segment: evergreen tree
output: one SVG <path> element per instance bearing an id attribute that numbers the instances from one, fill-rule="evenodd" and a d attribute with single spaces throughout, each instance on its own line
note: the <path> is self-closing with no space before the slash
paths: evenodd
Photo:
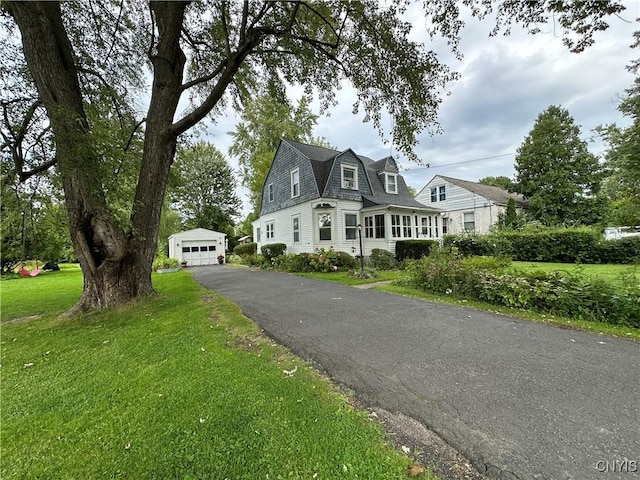
<path id="1" fill-rule="evenodd" d="M 518 149 L 515 161 L 516 179 L 516 191 L 529 199 L 528 213 L 534 219 L 548 225 L 579 224 L 590 225 L 598 223 L 601 217 L 603 206 L 598 196 L 601 180 L 601 173 L 597 157 L 588 151 L 586 142 L 580 139 L 580 127 L 574 121 L 567 110 L 557 106 L 551 106 L 539 115 L 533 128 Z"/>

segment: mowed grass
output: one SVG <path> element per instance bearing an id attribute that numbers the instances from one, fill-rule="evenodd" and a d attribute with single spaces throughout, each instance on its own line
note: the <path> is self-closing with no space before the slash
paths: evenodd
<path id="1" fill-rule="evenodd" d="M 541 271 L 546 273 L 553 272 L 565 272 L 574 275 L 579 275 L 602 280 L 614 285 L 622 286 L 630 279 L 634 278 L 640 281 L 640 267 L 636 265 L 591 264 L 578 264 L 556 263 L 534 262 L 517 262 L 513 261 L 511 266 L 517 270 L 529 272 Z"/>
<path id="2" fill-rule="evenodd" d="M 69 318 L 57 317 L 75 303 L 82 285 L 81 272 L 64 270 L 39 278 L 2 281 L 1 370 L 2 377 L 0 437 L 1 479 L 55 478 L 132 478 L 275 479 L 282 478 L 327 479 L 350 478 L 385 479 L 407 478 L 408 458 L 392 448 L 377 424 L 370 420 L 367 411 L 355 411 L 337 389 L 304 362 L 273 343 L 229 301 L 198 286 L 185 271 L 153 278 L 158 294 L 120 309 Z M 428 471 L 417 478 L 435 478 Z M 43 318 L 28 319 L 44 312 Z"/>

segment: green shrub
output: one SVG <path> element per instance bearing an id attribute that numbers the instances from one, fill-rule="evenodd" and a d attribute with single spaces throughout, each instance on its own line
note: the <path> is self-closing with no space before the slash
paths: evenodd
<path id="1" fill-rule="evenodd" d="M 640 284 L 635 276 L 625 283 L 625 287 L 620 288 L 598 279 L 592 279 L 580 274 L 553 273 L 535 272 L 531 273 L 515 272 L 506 273 L 501 270 L 508 265 L 501 259 L 472 260 L 440 249 L 434 249 L 430 256 L 417 261 L 409 262 L 407 269 L 409 285 L 431 292 L 458 295 L 466 298 L 480 300 L 495 304 L 582 319 L 629 326 L 640 328 Z"/>
<path id="2" fill-rule="evenodd" d="M 233 250 L 234 255 L 242 256 L 257 255 L 257 243 L 253 242 L 248 243 L 238 244 Z"/>
<path id="3" fill-rule="evenodd" d="M 443 246 L 451 248 L 455 247 L 460 254 L 467 256 L 483 256 L 494 255 L 496 252 L 489 235 L 483 235 L 466 232 L 454 235 L 445 235 L 443 239 Z"/>
<path id="4" fill-rule="evenodd" d="M 155 271 L 161 269 L 169 269 L 176 268 L 180 267 L 180 263 L 179 259 L 169 258 L 163 255 L 162 255 L 155 258 L 152 265 L 152 270 Z"/>
<path id="5" fill-rule="evenodd" d="M 428 256 L 433 246 L 438 244 L 438 242 L 433 240 L 402 240 L 396 242 L 396 259 L 401 262 L 408 259 L 419 259 L 423 257 Z"/>
<path id="6" fill-rule="evenodd" d="M 372 249 L 369 262 L 374 268 L 382 270 L 389 270 L 396 266 L 397 262 L 393 253 L 383 249 Z"/>
<path id="7" fill-rule="evenodd" d="M 606 240 L 602 239 L 598 244 L 597 249 L 597 255 L 599 263 L 622 264 L 640 263 L 640 237 L 636 237 L 627 237 L 619 239 Z"/>
<path id="8" fill-rule="evenodd" d="M 336 252 L 337 262 L 337 266 L 341 269 L 347 270 L 355 268 L 358 264 L 358 260 L 347 252 L 339 251 Z"/>
<path id="9" fill-rule="evenodd" d="M 271 262 L 273 259 L 278 257 L 284 254 L 286 250 L 286 244 L 282 243 L 275 243 L 273 244 L 266 244 L 261 247 L 261 253 L 265 258 L 267 262 Z"/>
<path id="10" fill-rule="evenodd" d="M 265 260 L 263 256 L 259 254 L 252 254 L 246 255 L 246 254 L 240 256 L 242 264 L 250 266 L 262 266 L 265 262 Z"/>
<path id="11" fill-rule="evenodd" d="M 304 253 L 300 254 L 295 254 L 291 253 L 278 256 L 272 260 L 272 266 L 275 270 L 288 272 L 292 273 L 297 272 L 305 272 L 310 270 L 307 254 Z"/>
<path id="12" fill-rule="evenodd" d="M 491 271 L 500 271 L 512 265 L 512 261 L 511 258 L 506 256 L 473 256 L 461 259 L 461 263 L 465 268 L 479 269 Z"/>

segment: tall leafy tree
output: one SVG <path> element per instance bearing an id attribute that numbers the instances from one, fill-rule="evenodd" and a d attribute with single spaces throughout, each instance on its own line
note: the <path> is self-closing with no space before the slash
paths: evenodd
<path id="1" fill-rule="evenodd" d="M 429 127 L 437 129 L 436 114 L 442 88 L 457 76 L 440 63 L 434 51 L 410 39 L 410 25 L 401 18 L 409 2 L 390 2 L 384 7 L 374 0 L 353 2 L 187 1 L 118 2 L 107 0 L 29 2 L 3 1 L 2 36 L 1 75 L 17 86 L 2 103 L 9 105 L 20 104 L 25 118 L 9 118 L 15 136 L 10 138 L 16 172 L 22 178 L 54 164 L 63 185 L 72 242 L 84 275 L 84 288 L 76 310 L 117 306 L 139 295 L 152 294 L 151 272 L 167 179 L 180 137 L 212 112 L 215 116 L 229 101 L 238 106 L 263 84 L 304 84 L 307 89 L 316 89 L 324 107 L 335 102 L 335 90 L 340 81 L 347 78 L 359 94 L 353 111 L 364 111 L 365 118 L 380 130 L 382 115 L 392 117 L 391 137 L 399 149 L 411 156 L 418 132 Z M 606 17 L 624 10 L 620 2 L 493 2 L 468 0 L 474 17 L 496 12 L 496 31 L 516 22 L 533 28 L 552 19 L 561 25 L 567 46 L 577 52 L 593 42 L 593 33 L 607 28 Z M 438 0 L 423 3 L 432 34 L 446 37 L 455 52 L 463 23 L 457 2 Z M 114 212 L 108 200 L 119 187 L 111 182 L 120 164 L 135 165 L 134 193 L 125 219 Z M 40 127 L 50 134 L 53 151 L 39 159 L 19 146 L 23 131 Z M 44 111 L 47 121 L 36 124 L 28 118 L 31 110 Z M 131 137 L 143 141 L 142 153 L 136 156 L 129 147 Z M 190 108 L 178 110 L 181 99 L 191 99 Z M 109 136 L 101 126 L 113 121 Z M 148 71 L 152 82 L 144 82 Z M 142 114 L 140 103 L 148 105 Z M 138 101 L 142 94 L 149 102 Z"/>
<path id="2" fill-rule="evenodd" d="M 615 225 L 640 225 L 640 78 L 636 78 L 633 86 L 625 91 L 626 95 L 618 107 L 619 111 L 624 115 L 632 119 L 632 124 L 626 128 L 622 128 L 614 124 L 598 129 L 610 146 L 605 155 L 607 174 L 603 187 L 606 197 L 611 200 L 607 221 Z"/>
<path id="3" fill-rule="evenodd" d="M 233 142 L 229 150 L 230 154 L 238 158 L 243 186 L 249 188 L 251 205 L 254 213 L 258 213 L 260 209 L 262 188 L 270 167 L 280 140 L 284 138 L 290 140 L 313 144 L 322 145 L 324 141 L 313 137 L 313 130 L 318 117 L 310 111 L 308 97 L 304 96 L 299 100 L 297 107 L 292 105 L 284 92 L 280 91 L 272 85 L 265 94 L 247 102 L 242 117 L 241 122 L 236 125 L 235 131 L 230 133 L 233 138 Z"/>
<path id="4" fill-rule="evenodd" d="M 172 188 L 170 194 L 174 209 L 182 216 L 183 224 L 186 228 L 203 228 L 232 234 L 235 218 L 240 214 L 241 201 L 236 192 L 237 184 L 232 169 L 220 151 L 213 145 L 203 142 L 199 142 L 194 145 L 182 148 L 178 151 L 176 164 L 174 166 L 178 173 L 177 185 Z"/>
<path id="5" fill-rule="evenodd" d="M 599 222 L 602 211 L 602 204 L 598 197 L 601 179 L 600 168 L 597 157 L 588 151 L 587 143 L 580 138 L 580 128 L 566 109 L 556 106 L 551 106 L 538 116 L 533 128 L 518 149 L 515 161 L 516 179 L 516 190 L 530 200 L 528 212 L 532 217 L 547 225 L 578 224 L 590 225 Z"/>
<path id="6" fill-rule="evenodd" d="M 478 183 L 490 186 L 498 187 L 511 192 L 515 190 L 515 185 L 513 181 L 509 177 L 503 176 L 488 176 L 479 180 Z"/>

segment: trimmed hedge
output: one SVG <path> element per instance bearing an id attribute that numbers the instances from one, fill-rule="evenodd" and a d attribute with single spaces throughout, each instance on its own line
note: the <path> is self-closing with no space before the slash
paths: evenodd
<path id="1" fill-rule="evenodd" d="M 567 263 L 601 263 L 626 264 L 640 261 L 640 237 L 629 237 L 612 240 L 604 240 L 594 229 L 577 228 L 573 229 L 548 229 L 532 231 L 510 231 L 498 232 L 487 235 L 466 234 L 446 235 L 443 240 L 444 247 L 455 247 L 458 253 L 468 256 L 492 256 L 506 255 L 517 261 L 533 261 Z"/>
<path id="2" fill-rule="evenodd" d="M 286 250 L 286 244 L 282 243 L 275 243 L 273 244 L 266 244 L 261 247 L 261 252 L 264 257 L 266 261 L 271 262 L 271 260 L 280 256 L 284 254 Z"/>
<path id="3" fill-rule="evenodd" d="M 375 268 L 382 270 L 389 270 L 393 268 L 397 263 L 393 253 L 383 249 L 372 249 L 369 263 Z"/>
<path id="4" fill-rule="evenodd" d="M 433 240 L 402 240 L 396 242 L 396 257 L 399 262 L 408 259 L 412 259 L 416 260 L 429 255 L 430 252 L 433 246 L 438 244 L 438 242 Z"/>
<path id="5" fill-rule="evenodd" d="M 248 256 L 257 254 L 257 243 L 253 242 L 245 243 L 236 245 L 233 250 L 233 254 L 240 256 Z"/>

